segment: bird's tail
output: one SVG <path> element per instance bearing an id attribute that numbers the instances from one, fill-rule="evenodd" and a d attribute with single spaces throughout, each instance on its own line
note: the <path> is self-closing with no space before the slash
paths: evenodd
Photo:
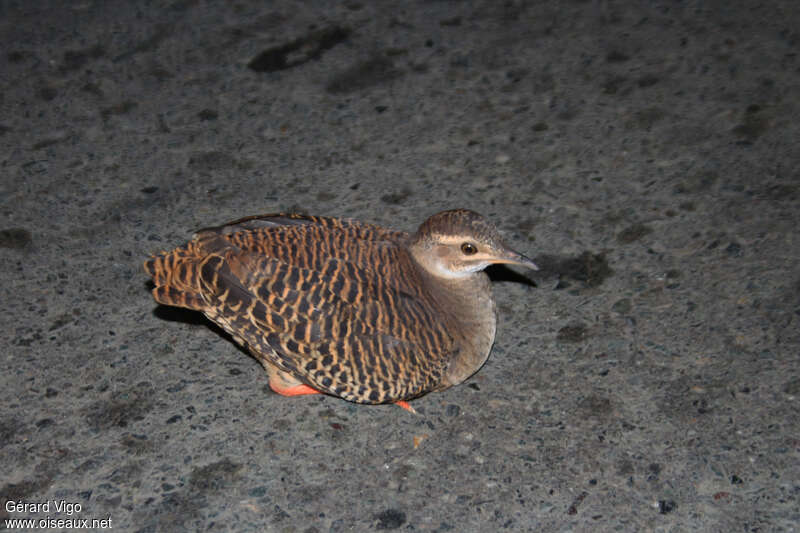
<path id="1" fill-rule="evenodd" d="M 144 263 L 144 269 L 153 279 L 155 287 L 152 291 L 154 299 L 159 303 L 167 305 L 183 307 L 194 310 L 203 311 L 206 306 L 205 302 L 200 292 L 199 280 L 202 257 L 197 254 L 193 241 L 186 245 L 167 252 L 163 252 L 153 256 Z"/>

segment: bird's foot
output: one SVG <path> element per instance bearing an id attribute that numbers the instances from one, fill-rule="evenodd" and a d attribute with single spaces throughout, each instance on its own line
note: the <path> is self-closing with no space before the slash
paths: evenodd
<path id="1" fill-rule="evenodd" d="M 300 384 L 289 386 L 284 386 L 280 383 L 276 383 L 270 380 L 269 385 L 272 390 L 278 394 L 285 396 L 294 396 L 316 394 L 321 394 L 319 391 L 305 384 Z"/>
<path id="2" fill-rule="evenodd" d="M 407 401 L 400 400 L 400 401 L 393 402 L 398 406 L 408 411 L 413 414 L 417 414 L 416 410 L 412 407 L 410 405 Z"/>
<path id="3" fill-rule="evenodd" d="M 269 385 L 272 390 L 278 394 L 284 396 L 294 396 L 316 394 L 321 394 L 321 392 L 301 382 L 293 376 L 286 372 L 280 370 L 276 367 L 270 364 L 265 364 L 269 377 Z"/>

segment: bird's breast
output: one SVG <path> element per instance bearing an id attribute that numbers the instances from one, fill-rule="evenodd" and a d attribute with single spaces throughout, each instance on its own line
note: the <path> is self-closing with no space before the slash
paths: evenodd
<path id="1" fill-rule="evenodd" d="M 442 312 L 442 320 L 446 320 L 448 332 L 455 342 L 457 347 L 447 368 L 442 385 L 445 388 L 459 384 L 478 371 L 488 358 L 496 333 L 496 307 L 488 276 L 481 271 L 470 276 L 456 280 L 433 280 L 431 285 L 434 298 Z"/>

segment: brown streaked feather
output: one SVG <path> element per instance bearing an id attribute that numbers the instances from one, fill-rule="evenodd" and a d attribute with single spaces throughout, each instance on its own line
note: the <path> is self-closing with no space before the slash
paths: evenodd
<path id="1" fill-rule="evenodd" d="M 259 358 L 317 389 L 355 402 L 378 403 L 412 398 L 437 387 L 454 349 L 453 341 L 433 315 L 437 306 L 420 289 L 419 274 L 403 246 L 409 235 L 350 220 L 280 214 L 244 218 L 228 224 L 199 231 L 189 244 L 150 259 L 144 266 L 156 285 L 153 294 L 158 302 L 201 310 Z"/>

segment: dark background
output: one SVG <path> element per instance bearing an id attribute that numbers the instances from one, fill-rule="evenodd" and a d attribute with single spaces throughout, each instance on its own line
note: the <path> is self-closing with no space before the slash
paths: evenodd
<path id="1" fill-rule="evenodd" d="M 73 2 L 0 2 L 0 356 L 0 499 L 30 502 L 64 499 L 82 505 L 78 518 L 107 518 L 120 531 L 495 531 L 795 531 L 800 520 L 800 370 L 800 205 L 798 103 L 800 92 L 800 9 L 796 1 L 625 2 L 621 1 L 167 2 L 85 0 Z M 269 392 L 263 369 L 198 315 L 155 306 L 140 263 L 151 253 L 181 244 L 198 228 L 252 214 L 285 211 L 351 217 L 411 231 L 430 214 L 454 206 L 475 209 L 494 221 L 512 245 L 545 267 L 526 284 L 506 270 L 494 271 L 499 320 L 497 342 L 486 366 L 464 385 L 414 401 L 418 417 L 393 406 L 360 406 L 330 397 L 283 398 Z"/>

